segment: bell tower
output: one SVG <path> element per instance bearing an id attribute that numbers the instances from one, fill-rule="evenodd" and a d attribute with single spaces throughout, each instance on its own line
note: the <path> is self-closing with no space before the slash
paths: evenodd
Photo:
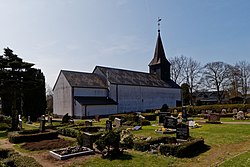
<path id="1" fill-rule="evenodd" d="M 171 64 L 170 63 L 166 58 L 163 45 L 162 42 L 160 34 L 160 23 L 161 19 L 159 17 L 158 19 L 158 35 L 155 49 L 154 53 L 154 57 L 153 58 L 149 64 L 149 73 L 154 74 L 155 74 L 160 78 L 165 81 L 171 80 L 170 79 L 170 68 Z"/>

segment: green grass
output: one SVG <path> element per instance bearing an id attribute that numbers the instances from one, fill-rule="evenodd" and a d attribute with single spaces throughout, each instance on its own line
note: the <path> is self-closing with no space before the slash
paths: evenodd
<path id="1" fill-rule="evenodd" d="M 202 128 L 190 129 L 190 136 L 195 137 L 201 137 L 205 139 L 205 143 L 212 146 L 215 145 L 228 144 L 232 143 L 236 143 L 248 140 L 250 135 L 249 126 L 250 125 L 242 125 L 218 124 L 204 124 L 203 123 Z"/>
<path id="2" fill-rule="evenodd" d="M 86 167 L 153 167 L 168 166 L 170 167 L 177 163 L 177 158 L 171 156 L 167 157 L 161 155 L 157 155 L 153 154 L 139 152 L 133 151 L 129 153 L 125 153 L 117 159 L 113 160 L 105 159 L 100 158 L 102 157 L 97 157 L 91 158 L 86 160 L 80 164 L 73 164 L 72 167 L 76 166 L 79 167 L 79 166 Z"/>
<path id="3" fill-rule="evenodd" d="M 8 132 L 6 131 L 0 131 L 0 139 L 8 138 L 7 137 Z"/>
<path id="4" fill-rule="evenodd" d="M 250 165 L 250 151 L 249 151 L 247 152 L 246 152 L 235 157 L 231 159 L 226 161 L 220 165 L 218 166 L 223 167 L 249 167 Z"/>

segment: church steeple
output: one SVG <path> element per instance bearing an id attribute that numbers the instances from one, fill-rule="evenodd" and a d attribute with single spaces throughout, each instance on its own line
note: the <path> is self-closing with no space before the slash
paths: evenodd
<path id="1" fill-rule="evenodd" d="M 155 74 L 160 78 L 165 81 L 171 80 L 170 79 L 170 65 L 171 65 L 167 59 L 166 58 L 163 45 L 162 42 L 160 34 L 159 23 L 158 26 L 158 36 L 155 49 L 154 56 L 149 65 L 149 72 Z M 159 22 L 159 19 L 158 20 Z"/>

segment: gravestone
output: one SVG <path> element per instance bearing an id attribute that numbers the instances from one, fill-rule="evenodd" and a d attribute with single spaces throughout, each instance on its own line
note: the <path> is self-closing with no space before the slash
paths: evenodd
<path id="1" fill-rule="evenodd" d="M 39 127 L 40 131 L 40 132 L 44 132 L 45 130 L 45 116 L 43 114 L 40 118 L 40 129 Z"/>
<path id="2" fill-rule="evenodd" d="M 162 123 L 164 123 L 165 116 L 171 116 L 171 113 L 169 112 L 160 112 L 159 115 L 159 124 Z"/>
<path id="3" fill-rule="evenodd" d="M 188 125 L 184 124 L 177 124 L 176 129 L 176 139 L 178 139 L 187 140 L 189 137 L 189 129 Z"/>
<path id="4" fill-rule="evenodd" d="M 52 119 L 52 116 L 48 116 L 48 122 L 51 126 L 53 121 Z"/>
<path id="5" fill-rule="evenodd" d="M 192 120 L 188 122 L 189 127 L 194 127 L 195 125 L 195 121 Z"/>
<path id="6" fill-rule="evenodd" d="M 221 112 L 221 114 L 225 115 L 226 113 L 227 115 L 227 110 L 226 109 L 222 109 Z"/>
<path id="7" fill-rule="evenodd" d="M 111 131 L 112 129 L 112 121 L 110 120 L 106 120 L 106 131 Z"/>
<path id="8" fill-rule="evenodd" d="M 122 119 L 116 118 L 115 117 L 114 122 L 115 127 L 120 127 L 122 125 L 121 120 Z"/>
<path id="9" fill-rule="evenodd" d="M 141 129 L 141 126 L 136 126 L 132 129 L 136 131 Z"/>
<path id="10" fill-rule="evenodd" d="M 89 133 L 85 132 L 84 131 L 82 136 L 83 138 L 83 146 L 86 147 L 93 149 L 93 135 Z"/>
<path id="11" fill-rule="evenodd" d="M 85 120 L 85 126 L 92 126 L 92 124 L 93 126 L 92 121 L 87 120 L 86 122 Z"/>
<path id="12" fill-rule="evenodd" d="M 235 114 L 238 112 L 237 108 L 235 108 L 231 111 Z"/>
<path id="13" fill-rule="evenodd" d="M 187 111 L 186 107 L 183 107 L 182 110 L 182 119 L 185 123 L 187 120 Z"/>
<path id="14" fill-rule="evenodd" d="M 167 128 L 176 129 L 177 121 L 177 119 L 173 117 L 167 116 L 165 116 L 164 123 L 164 128 Z"/>
<path id="15" fill-rule="evenodd" d="M 95 115 L 95 121 L 100 122 L 100 116 L 99 115 Z"/>
<path id="16" fill-rule="evenodd" d="M 32 122 L 30 118 L 30 116 L 28 116 L 28 119 L 27 124 L 32 124 Z"/>
<path id="17" fill-rule="evenodd" d="M 219 122 L 220 120 L 220 116 L 217 114 L 210 114 L 208 117 L 208 121 L 211 122 Z"/>
<path id="18" fill-rule="evenodd" d="M 239 111 L 237 114 L 237 119 L 240 120 L 244 120 L 245 118 L 244 112 L 243 111 Z"/>
<path id="19" fill-rule="evenodd" d="M 19 120 L 19 128 L 22 129 L 22 122 L 21 115 L 17 115 L 19 116 L 18 122 Z"/>

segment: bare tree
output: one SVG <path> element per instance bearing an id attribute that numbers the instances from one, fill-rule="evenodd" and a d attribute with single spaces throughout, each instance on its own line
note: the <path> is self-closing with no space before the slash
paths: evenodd
<path id="1" fill-rule="evenodd" d="M 241 91 L 244 98 L 244 103 L 246 103 L 247 93 L 249 88 L 250 76 L 250 64 L 248 62 L 244 61 L 239 61 L 241 62 L 236 63 L 236 67 L 239 69 L 240 73 L 241 83 L 240 81 L 241 87 Z"/>
<path id="2" fill-rule="evenodd" d="M 184 65 L 184 73 L 182 74 L 184 79 L 189 86 L 190 98 L 190 105 L 193 105 L 193 100 L 192 100 L 194 89 L 195 91 L 198 87 L 198 85 L 200 78 L 201 70 L 201 66 L 199 62 L 196 61 L 191 58 L 187 58 L 186 61 L 186 63 Z"/>
<path id="3" fill-rule="evenodd" d="M 187 60 L 187 58 L 182 55 L 183 56 L 178 57 L 170 58 L 171 67 L 170 72 L 171 70 L 171 79 L 179 85 L 181 85 L 183 83 L 184 79 L 182 74 L 184 69 L 184 66 Z"/>
<path id="4" fill-rule="evenodd" d="M 241 73 L 239 68 L 237 67 L 239 66 L 229 66 L 228 75 L 228 81 L 229 81 L 227 86 L 228 92 L 231 97 L 235 97 L 239 96 L 239 90 L 241 83 Z"/>
<path id="5" fill-rule="evenodd" d="M 228 83 L 227 83 L 229 75 L 228 72 L 230 67 L 231 66 L 223 62 L 213 62 L 205 65 L 204 68 L 203 75 L 201 81 L 209 90 L 213 90 L 213 89 L 217 91 L 217 99 L 218 103 L 221 103 L 223 95 L 224 90 Z"/>

